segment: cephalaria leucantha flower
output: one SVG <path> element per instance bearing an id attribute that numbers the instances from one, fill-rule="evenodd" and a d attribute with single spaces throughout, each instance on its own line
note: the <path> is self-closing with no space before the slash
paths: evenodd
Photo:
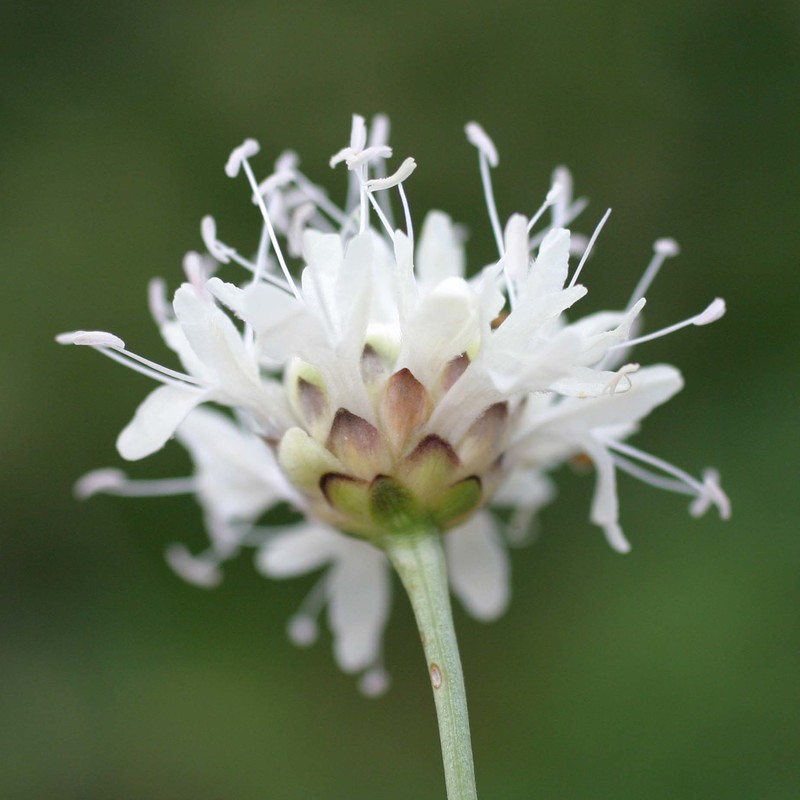
<path id="1" fill-rule="evenodd" d="M 687 496 L 694 516 L 714 505 L 727 518 L 730 506 L 713 469 L 698 478 L 628 443 L 643 418 L 682 388 L 679 370 L 664 364 L 642 367 L 630 358 L 635 347 L 685 326 L 708 324 L 724 314 L 724 302 L 717 298 L 703 312 L 658 332 L 640 334 L 640 313 L 658 268 L 679 250 L 670 238 L 656 241 L 651 262 L 624 307 L 580 317 L 573 309 L 588 291 L 579 280 L 608 212 L 588 240 L 567 230 L 586 202 L 573 199 L 571 174 L 559 167 L 542 204 L 531 217 L 515 213 L 502 225 L 492 190 L 491 171 L 499 163 L 495 144 L 477 123 L 466 125 L 467 138 L 475 148 L 498 259 L 470 277 L 466 272 L 462 230 L 443 212 L 429 213 L 416 236 L 404 187 L 417 165 L 410 157 L 389 173 L 388 121 L 377 116 L 370 127 L 355 115 L 349 144 L 331 157 L 331 166 L 348 170 L 348 201 L 340 208 L 301 171 L 296 154 L 284 153 L 261 183 L 250 166 L 260 147 L 250 139 L 233 151 L 224 169 L 231 178 L 243 173 L 263 226 L 258 249 L 251 259 L 220 238 L 212 216 L 200 226 L 208 255 L 188 254 L 183 265 L 187 277 L 170 302 L 161 279 L 150 284 L 150 308 L 177 368 L 163 366 L 129 350 L 117 335 L 92 330 L 61 334 L 59 343 L 89 346 L 158 382 L 116 440 L 124 459 L 141 460 L 175 437 L 192 457 L 195 472 L 186 478 L 151 481 L 131 480 L 118 470 L 98 470 L 77 484 L 79 497 L 101 492 L 133 496 L 191 493 L 204 511 L 211 544 L 199 555 L 176 543 L 167 548 L 167 561 L 183 578 L 205 587 L 219 583 L 222 563 L 249 545 L 257 549 L 256 564 L 266 576 L 281 578 L 321 569 L 322 576 L 289 624 L 290 638 L 304 646 L 317 639 L 319 614 L 327 606 L 337 662 L 348 672 L 360 673 L 363 692 L 376 695 L 388 685 L 380 641 L 390 605 L 390 572 L 381 541 L 423 519 L 443 530 L 451 588 L 472 615 L 488 621 L 502 613 L 509 599 L 508 539 L 523 539 L 535 513 L 553 494 L 548 473 L 569 459 L 591 462 L 596 478 L 590 517 L 620 553 L 630 548 L 619 522 L 616 471 Z M 262 516 L 277 503 L 287 503 L 303 516 L 295 525 L 264 526 Z M 397 193 L 403 221 L 397 226 L 390 195 Z M 510 509 L 501 522 L 491 509 Z"/>

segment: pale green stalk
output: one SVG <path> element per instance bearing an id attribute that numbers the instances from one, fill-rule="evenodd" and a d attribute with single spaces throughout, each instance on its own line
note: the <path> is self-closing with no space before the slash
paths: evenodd
<path id="1" fill-rule="evenodd" d="M 473 800 L 477 799 L 464 681 L 452 616 L 446 567 L 440 532 L 433 526 L 420 526 L 389 536 L 385 543 L 386 551 L 401 579 L 412 605 L 423 645 L 437 713 L 448 800 Z"/>

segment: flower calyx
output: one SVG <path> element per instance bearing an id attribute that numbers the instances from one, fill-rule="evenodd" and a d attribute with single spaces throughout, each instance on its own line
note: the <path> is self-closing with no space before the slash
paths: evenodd
<path id="1" fill-rule="evenodd" d="M 303 494 L 314 514 L 342 531 L 378 542 L 384 535 L 433 524 L 443 531 L 461 524 L 489 500 L 502 470 L 502 457 L 509 421 L 508 404 L 502 401 L 486 408 L 456 443 L 449 441 L 429 424 L 442 386 L 451 380 L 450 373 L 439 376 L 431 392 L 405 367 L 381 376 L 369 389 L 371 420 L 343 405 L 335 408 L 321 375 L 308 365 L 300 364 L 293 367 L 289 393 L 300 425 L 286 432 L 278 447 L 278 460 L 288 477 Z M 469 362 L 465 355 L 444 372 L 463 371 Z M 371 351 L 365 351 L 367 358 L 376 358 Z"/>

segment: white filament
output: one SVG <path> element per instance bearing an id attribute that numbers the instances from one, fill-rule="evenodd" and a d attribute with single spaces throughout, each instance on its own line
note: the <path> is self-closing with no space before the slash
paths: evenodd
<path id="1" fill-rule="evenodd" d="M 667 258 L 676 256 L 679 252 L 679 248 L 677 242 L 673 239 L 662 238 L 656 241 L 653 246 L 654 252 L 650 262 L 638 283 L 633 291 L 626 307 L 626 310 L 630 310 L 637 301 L 644 296 L 663 265 Z"/>
<path id="2" fill-rule="evenodd" d="M 601 219 L 594 231 L 589 241 L 581 259 L 575 271 L 569 284 L 569 289 L 575 285 L 584 265 L 588 258 L 595 242 L 611 213 L 610 207 Z"/>
<path id="3" fill-rule="evenodd" d="M 716 298 L 706 309 L 694 316 L 649 334 L 610 346 L 609 351 L 623 347 L 630 347 L 665 336 L 689 326 L 701 326 L 709 324 L 721 318 L 724 314 L 726 309 L 724 299 Z"/>

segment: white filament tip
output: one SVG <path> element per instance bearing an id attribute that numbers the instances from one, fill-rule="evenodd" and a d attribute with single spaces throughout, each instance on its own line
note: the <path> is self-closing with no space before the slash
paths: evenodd
<path id="1" fill-rule="evenodd" d="M 497 167 L 499 163 L 499 158 L 497 150 L 492 140 L 482 127 L 477 122 L 471 121 L 465 127 L 465 131 L 468 141 L 476 147 L 487 159 L 491 167 Z"/>
<path id="2" fill-rule="evenodd" d="M 274 165 L 276 173 L 293 172 L 300 166 L 300 160 L 298 154 L 292 150 L 286 150 L 281 153 L 276 160 Z"/>
<path id="3" fill-rule="evenodd" d="M 350 148 L 357 151 L 361 150 L 365 147 L 367 139 L 365 120 L 363 116 L 355 114 L 352 117 L 350 141 Z"/>
<path id="4" fill-rule="evenodd" d="M 388 115 L 379 113 L 373 116 L 370 127 L 369 144 L 372 146 L 385 144 L 388 142 L 390 131 L 390 121 Z"/>
<path id="5" fill-rule="evenodd" d="M 196 252 L 190 251 L 185 254 L 183 261 L 183 270 L 189 282 L 194 286 L 199 289 L 204 287 L 205 282 L 209 277 L 207 273 L 206 265 L 203 258 Z"/>
<path id="6" fill-rule="evenodd" d="M 166 282 L 161 278 L 158 277 L 151 279 L 148 285 L 148 304 L 151 315 L 158 326 L 162 326 L 172 318 L 171 307 L 167 299 L 166 288 Z"/>
<path id="7" fill-rule="evenodd" d="M 207 215 L 201 219 L 201 235 L 206 248 L 211 255 L 218 261 L 222 263 L 229 263 L 231 255 L 234 251 L 224 246 L 217 240 L 216 233 L 216 224 L 213 216 Z"/>
<path id="8" fill-rule="evenodd" d="M 56 336 L 56 342 L 60 344 L 69 344 L 96 347 L 109 347 L 117 349 L 124 349 L 125 345 L 124 341 L 115 335 L 111 333 L 103 331 L 75 331 L 60 334 Z"/>
<path id="9" fill-rule="evenodd" d="M 721 298 L 716 298 L 707 308 L 693 319 L 693 324 L 697 326 L 701 326 L 709 324 L 721 318 L 726 313 L 726 306 L 725 301 Z"/>
<path id="10" fill-rule="evenodd" d="M 660 238 L 654 242 L 653 248 L 654 252 L 665 257 L 673 257 L 678 255 L 680 251 L 680 248 L 676 240 L 669 238 Z"/>
<path id="11" fill-rule="evenodd" d="M 277 171 L 261 182 L 258 186 L 258 194 L 264 197 L 270 194 L 276 189 L 283 187 L 292 181 L 294 177 L 294 173 L 288 169 L 283 171 Z M 258 205 L 258 198 L 254 195 L 252 201 L 254 205 Z"/>
<path id="12" fill-rule="evenodd" d="M 233 178 L 238 175 L 242 165 L 245 160 L 257 154 L 260 149 L 260 145 L 255 139 L 249 138 L 231 152 L 225 166 L 225 172 L 227 176 Z"/>
<path id="13" fill-rule="evenodd" d="M 193 556 L 184 545 L 176 543 L 169 546 L 165 552 L 165 559 L 174 572 L 187 582 L 202 588 L 214 588 L 222 581 L 222 574 L 216 561 Z"/>
<path id="14" fill-rule="evenodd" d="M 398 169 L 391 175 L 384 178 L 373 179 L 366 182 L 366 189 L 370 192 L 378 191 L 388 189 L 396 186 L 406 180 L 413 172 L 416 168 L 416 161 L 412 158 L 408 157 L 402 163 Z"/>
<path id="15" fill-rule="evenodd" d="M 701 516 L 713 505 L 717 507 L 723 520 L 729 519 L 731 514 L 731 505 L 729 499 L 721 487 L 719 473 L 710 467 L 703 472 L 703 489 L 690 506 L 690 514 L 695 517 Z"/>
<path id="16" fill-rule="evenodd" d="M 348 155 L 345 160 L 349 169 L 353 170 L 376 159 L 383 159 L 390 158 L 392 154 L 392 148 L 386 145 L 378 145 L 365 148 Z"/>
<path id="17" fill-rule="evenodd" d="M 630 552 L 631 546 L 618 523 L 613 522 L 602 526 L 608 542 L 613 549 L 619 553 L 626 554 Z"/>
<path id="18" fill-rule="evenodd" d="M 632 388 L 632 382 L 628 376 L 637 372 L 640 368 L 640 364 L 636 363 L 628 363 L 620 368 L 608 382 L 603 389 L 603 394 L 611 394 L 624 393 L 628 391 Z"/>
<path id="19" fill-rule="evenodd" d="M 377 697 L 385 693 L 389 688 L 391 681 L 390 675 L 383 668 L 375 667 L 363 673 L 358 684 L 359 691 L 365 696 L 371 698 Z"/>
<path id="20" fill-rule="evenodd" d="M 91 471 L 78 480 L 73 487 L 73 494 L 77 499 L 84 500 L 96 494 L 117 490 L 126 483 L 127 479 L 125 473 L 117 469 L 105 468 Z"/>
<path id="21" fill-rule="evenodd" d="M 560 182 L 556 181 L 546 195 L 546 204 L 549 206 L 555 204 L 557 200 L 561 197 L 565 190 L 564 185 Z"/>
<path id="22" fill-rule="evenodd" d="M 287 633 L 288 637 L 293 644 L 300 647 L 308 647 L 315 643 L 319 635 L 319 631 L 317 623 L 312 617 L 304 615 L 297 615 L 289 620 L 287 627 Z"/>

